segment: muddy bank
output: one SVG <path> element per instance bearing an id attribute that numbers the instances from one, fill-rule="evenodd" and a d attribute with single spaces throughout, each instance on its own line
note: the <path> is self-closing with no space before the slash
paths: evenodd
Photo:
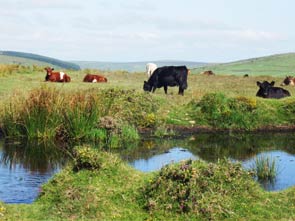
<path id="1" fill-rule="evenodd" d="M 265 126 L 254 130 L 234 129 L 222 129 L 214 128 L 206 126 L 187 126 L 173 125 L 169 125 L 167 128 L 167 133 L 171 132 L 171 137 L 173 133 L 175 137 L 179 137 L 186 136 L 194 134 L 203 133 L 246 133 L 244 132 L 251 133 L 255 133 L 260 132 L 258 133 L 271 132 L 295 132 L 295 125 L 291 125 L 269 126 Z M 155 129 L 151 128 L 142 128 L 138 129 L 139 133 L 144 136 L 152 136 L 154 133 Z"/>

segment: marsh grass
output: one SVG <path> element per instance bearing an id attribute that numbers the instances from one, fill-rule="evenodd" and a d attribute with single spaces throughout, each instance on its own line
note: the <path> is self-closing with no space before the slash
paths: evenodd
<path id="1" fill-rule="evenodd" d="M 39 88 L 31 90 L 27 95 L 17 96 L 12 99 L 4 105 L 4 109 L 1 113 L 1 128 L 3 129 L 5 136 L 23 136 L 28 138 L 51 139 L 70 140 L 68 139 L 81 140 L 96 140 L 101 143 L 110 144 L 114 147 L 118 147 L 139 139 L 137 127 L 146 125 L 157 124 L 156 120 L 151 122 L 150 119 L 146 119 L 145 116 L 155 116 L 158 110 L 159 104 L 157 100 L 147 94 L 137 94 L 134 90 L 98 89 L 94 89 L 86 91 L 72 91 L 72 93 L 45 85 Z M 101 119 L 109 115 L 111 119 L 118 121 L 118 125 L 112 128 L 108 128 L 104 125 L 100 124 Z"/>
<path id="2" fill-rule="evenodd" d="M 269 156 L 265 156 L 261 155 L 262 156 L 257 156 L 255 159 L 255 164 L 254 162 L 253 169 L 258 179 L 258 180 L 265 181 L 271 181 L 275 180 L 276 177 L 278 172 L 278 168 L 277 163 L 275 159 Z"/>

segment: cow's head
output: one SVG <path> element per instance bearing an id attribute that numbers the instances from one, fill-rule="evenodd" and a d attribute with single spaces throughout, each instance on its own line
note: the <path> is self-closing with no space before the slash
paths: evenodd
<path id="1" fill-rule="evenodd" d="M 50 75 L 54 69 L 54 68 L 49 67 L 45 67 L 44 69 L 47 73 L 48 74 Z"/>
<path id="2" fill-rule="evenodd" d="M 150 92 L 152 89 L 151 85 L 146 81 L 144 81 L 143 90 L 146 91 Z"/>
<path id="3" fill-rule="evenodd" d="M 53 70 L 55 69 L 50 67 L 45 67 L 44 69 L 46 72 L 45 81 L 48 81 L 51 75 Z"/>
<path id="4" fill-rule="evenodd" d="M 271 89 L 274 85 L 275 83 L 273 80 L 270 84 L 268 81 L 265 81 L 262 83 L 258 81 L 257 80 L 257 85 L 260 89 L 259 88 L 260 96 L 265 97 L 267 97 L 269 94 L 270 87 Z"/>
<path id="5" fill-rule="evenodd" d="M 290 85 L 294 85 L 294 81 L 292 80 L 295 79 L 291 76 L 286 76 L 286 77 L 281 84 L 281 86 Z"/>

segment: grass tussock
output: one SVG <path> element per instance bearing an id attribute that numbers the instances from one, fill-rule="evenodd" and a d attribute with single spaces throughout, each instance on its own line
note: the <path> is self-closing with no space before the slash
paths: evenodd
<path id="1" fill-rule="evenodd" d="M 231 129 L 252 130 L 265 127 L 279 126 L 279 125 L 283 124 L 287 125 L 291 123 L 288 117 L 292 111 L 291 107 L 286 109 L 284 102 L 276 100 L 264 100 L 257 98 L 246 97 L 242 96 L 234 97 L 229 97 L 222 93 L 210 93 L 203 96 L 201 100 L 193 100 L 187 105 L 187 109 L 189 109 L 191 118 L 199 125 L 207 125 L 213 128 L 222 129 Z"/>
<path id="2" fill-rule="evenodd" d="M 149 116 L 155 116 L 159 106 L 159 102 L 154 98 L 146 94 L 137 93 L 131 90 L 118 90 L 114 89 L 100 90 L 92 90 L 72 93 L 68 93 L 53 87 L 43 87 L 33 90 L 25 97 L 16 97 L 3 107 L 1 121 L 1 126 L 5 135 L 9 137 L 22 136 L 32 138 L 50 139 L 55 138 L 63 140 L 73 139 L 80 140 L 96 140 L 104 144 L 111 143 L 116 147 L 122 143 L 131 142 L 139 138 L 137 130 L 138 127 L 154 126 L 159 121 L 154 117 L 152 121 Z M 105 117 L 109 117 L 115 123 L 115 127 L 109 128 L 103 122 Z"/>
<path id="3" fill-rule="evenodd" d="M 275 158 L 269 157 L 271 156 L 258 156 L 257 158 L 256 156 L 255 162 L 253 166 L 253 170 L 254 170 L 256 177 L 257 175 L 258 180 L 267 181 L 273 181 L 276 177 L 278 171 L 277 164 Z"/>
<path id="4" fill-rule="evenodd" d="M 186 161 L 179 164 L 164 167 L 153 179 L 146 184 L 144 191 L 145 207 L 152 213 L 159 212 L 163 214 L 167 212 L 175 214 L 189 214 L 193 217 L 203 218 L 208 220 L 224 218 L 230 217 L 234 213 L 233 208 L 235 198 L 244 197 L 255 198 L 257 188 L 252 182 L 249 174 L 242 169 L 241 165 L 237 164 L 233 164 L 228 161 L 223 160 L 215 164 L 209 164 L 199 161 Z"/>

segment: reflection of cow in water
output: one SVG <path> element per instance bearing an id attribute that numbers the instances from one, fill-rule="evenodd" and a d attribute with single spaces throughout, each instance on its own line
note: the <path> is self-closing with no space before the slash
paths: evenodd
<path id="1" fill-rule="evenodd" d="M 256 96 L 264 98 L 274 98 L 278 99 L 290 96 L 290 92 L 282 88 L 278 87 L 273 87 L 275 83 L 273 80 L 270 84 L 268 81 L 265 81 L 262 83 L 258 81 L 257 82 L 257 86 L 259 86 L 259 89 L 256 95 Z"/>
<path id="2" fill-rule="evenodd" d="M 289 85 L 294 86 L 295 84 L 295 78 L 291 76 L 286 76 L 286 77 L 281 84 L 281 86 Z"/>
<path id="3" fill-rule="evenodd" d="M 209 70 L 207 71 L 205 71 L 201 74 L 205 75 L 209 75 L 207 76 L 214 75 L 215 75 L 213 71 Z"/>
<path id="4" fill-rule="evenodd" d="M 187 76 L 189 72 L 189 71 L 186 66 L 166 66 L 158 68 L 157 68 L 149 79 L 148 81 L 144 81 L 144 85 L 143 87 L 144 91 L 154 92 L 157 88 L 165 87 L 164 88 L 165 94 L 167 94 L 168 85 L 169 86 L 179 86 L 179 90 L 178 94 L 183 95 L 184 91 L 187 87 Z"/>

